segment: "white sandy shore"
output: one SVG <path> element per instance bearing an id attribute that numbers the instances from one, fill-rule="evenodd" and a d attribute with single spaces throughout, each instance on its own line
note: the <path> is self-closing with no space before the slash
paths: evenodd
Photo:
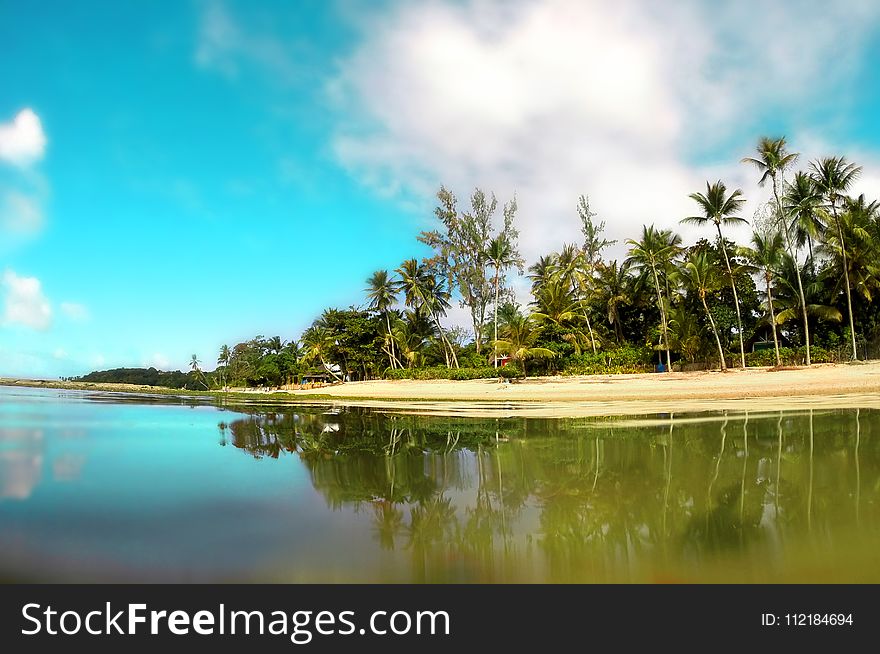
<path id="1" fill-rule="evenodd" d="M 538 378 L 508 384 L 492 380 L 455 381 L 378 381 L 354 382 L 318 389 L 288 392 L 298 399 L 306 399 L 311 395 L 339 397 L 330 403 L 453 415 L 515 415 L 541 417 L 627 415 L 714 410 L 770 410 L 842 407 L 880 408 L 880 362 L 846 365 L 818 365 L 808 368 L 777 370 L 762 368 L 722 372 L 707 372 Z"/>
<path id="2" fill-rule="evenodd" d="M 252 389 L 234 389 L 229 393 L 246 401 L 277 401 L 285 392 L 293 401 L 334 405 L 361 406 L 390 411 L 469 416 L 577 417 L 611 415 L 638 415 L 723 410 L 769 411 L 845 407 L 880 408 L 880 362 L 838 365 L 826 364 L 805 368 L 778 370 L 759 368 L 722 372 L 705 372 L 536 378 L 509 383 L 492 380 L 455 381 L 386 381 L 353 382 L 308 390 L 289 390 L 267 396 Z M 52 387 L 91 391 L 178 394 L 167 389 L 119 384 L 87 384 L 76 382 L 0 379 L 1 384 Z"/>

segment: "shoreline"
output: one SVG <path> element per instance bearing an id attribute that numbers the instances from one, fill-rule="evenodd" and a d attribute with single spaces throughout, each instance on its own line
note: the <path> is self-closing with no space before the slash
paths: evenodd
<path id="1" fill-rule="evenodd" d="M 470 417 L 498 416 L 545 417 L 583 417 L 736 410 L 761 410 L 768 411 L 849 407 L 880 408 L 880 361 L 855 364 L 820 364 L 807 368 L 774 369 L 754 368 L 724 372 L 653 373 L 572 377 L 542 377 L 508 383 L 491 380 L 452 381 L 448 380 L 382 380 L 354 382 L 307 390 L 277 390 L 268 392 L 237 388 L 226 391 L 196 391 L 137 385 L 0 378 L 0 385 L 6 386 L 180 397 L 209 397 L 224 403 L 237 402 L 244 404 L 351 406 L 394 412 Z"/>

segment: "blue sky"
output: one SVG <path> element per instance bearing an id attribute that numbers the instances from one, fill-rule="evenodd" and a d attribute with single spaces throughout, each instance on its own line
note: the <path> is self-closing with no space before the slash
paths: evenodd
<path id="1" fill-rule="evenodd" d="M 577 237 L 576 196 L 588 193 L 613 237 L 626 238 L 647 221 L 673 227 L 688 211 L 687 193 L 718 176 L 745 190 L 753 213 L 764 197 L 751 172 L 739 163 L 762 133 L 785 133 L 804 159 L 832 152 L 846 154 L 865 167 L 860 190 L 880 197 L 880 129 L 875 118 L 880 97 L 880 16 L 870 1 L 830 7 L 813 1 L 768 8 L 765 3 L 678 3 L 674 11 L 649 2 L 462 2 L 232 2 L 0 4 L 0 375 L 59 376 L 118 366 L 184 367 L 194 352 L 211 368 L 219 346 L 261 334 L 295 338 L 324 306 L 360 304 L 365 276 L 378 267 L 395 268 L 403 258 L 425 254 L 414 237 L 431 222 L 432 194 L 443 181 L 463 199 L 476 184 L 495 191 L 502 202 L 517 194 L 522 248 L 528 259 Z"/>

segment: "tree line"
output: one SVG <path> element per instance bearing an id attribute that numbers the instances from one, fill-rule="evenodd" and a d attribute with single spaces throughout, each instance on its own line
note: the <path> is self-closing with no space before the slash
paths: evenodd
<path id="1" fill-rule="evenodd" d="M 394 269 L 376 270 L 366 281 L 362 306 L 326 309 L 295 341 L 260 336 L 220 351 L 215 372 L 203 373 L 194 354 L 190 372 L 206 387 L 276 385 L 312 380 L 336 381 L 378 378 L 468 378 L 558 373 L 575 374 L 802 364 L 865 358 L 880 339 L 880 313 L 873 297 L 880 286 L 880 202 L 850 194 L 862 168 L 839 155 L 817 159 L 798 170 L 799 154 L 789 151 L 785 138 L 761 138 L 753 155 L 741 160 L 756 170 L 756 182 L 771 189 L 771 198 L 749 219 L 742 215 L 744 193 L 718 180 L 691 194 L 693 213 L 680 221 L 705 228 L 705 237 L 686 247 L 677 231 L 648 224 L 626 242 L 626 256 L 612 259 L 605 252 L 618 241 L 605 239 L 605 228 L 584 194 L 575 205 L 582 239 L 539 257 L 528 269 L 519 252 L 515 197 L 500 207 L 494 195 L 476 188 L 465 208 L 445 186 L 437 192 L 436 229 L 421 233 L 417 239 L 431 249 L 430 257 L 407 259 Z M 445 327 L 442 322 L 454 300 L 469 311 L 471 329 Z M 525 276 L 530 285 L 527 305 L 517 303 L 515 281 Z M 748 242 L 738 243 L 730 237 L 731 226 L 748 225 Z"/>

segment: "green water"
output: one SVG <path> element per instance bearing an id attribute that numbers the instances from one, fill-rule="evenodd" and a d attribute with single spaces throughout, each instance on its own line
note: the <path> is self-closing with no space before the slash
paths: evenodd
<path id="1" fill-rule="evenodd" d="M 0 388 L 0 580 L 82 581 L 693 582 L 713 581 L 880 582 L 880 413 L 864 409 L 664 415 L 601 419 L 447 418 L 380 413 L 363 410 L 221 408 L 178 401 L 47 390 Z"/>

